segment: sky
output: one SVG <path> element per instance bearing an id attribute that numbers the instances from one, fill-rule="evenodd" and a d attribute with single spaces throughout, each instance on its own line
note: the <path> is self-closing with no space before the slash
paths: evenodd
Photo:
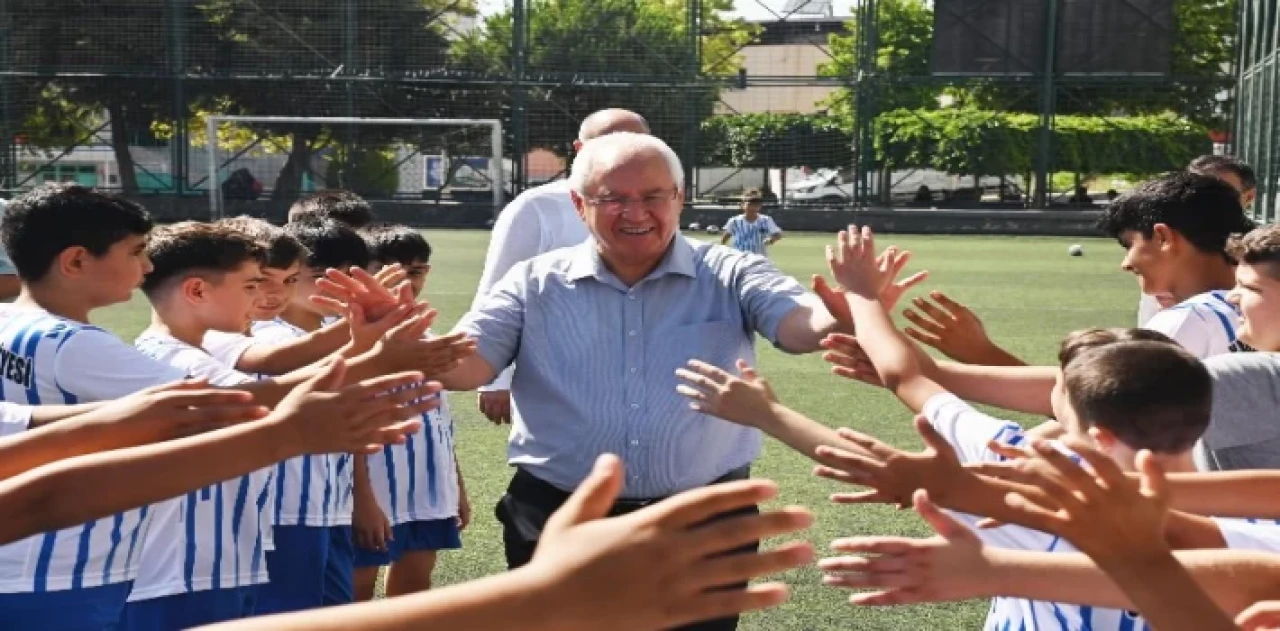
<path id="1" fill-rule="evenodd" d="M 775 19 L 775 14 L 782 15 L 782 9 L 786 4 L 786 0 L 735 0 L 735 10 L 734 14 L 748 20 L 764 20 Z M 507 4 L 508 0 L 478 0 L 478 6 L 482 15 L 487 15 L 499 11 Z M 836 16 L 846 16 L 851 14 L 851 7 L 856 0 L 834 0 L 833 7 Z"/>

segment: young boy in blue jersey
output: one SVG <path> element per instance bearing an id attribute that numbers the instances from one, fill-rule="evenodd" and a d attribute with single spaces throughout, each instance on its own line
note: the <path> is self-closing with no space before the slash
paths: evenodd
<path id="1" fill-rule="evenodd" d="M 372 600 L 380 567 L 389 565 L 384 590 L 388 597 L 429 590 L 438 550 L 461 548 L 460 532 L 470 520 L 470 506 L 453 443 L 454 427 L 445 393 L 441 393 L 441 405 L 423 417 L 425 430 L 406 443 L 366 457 L 356 456 L 353 527 L 356 548 L 355 594 L 358 601 Z M 406 271 L 415 297 L 422 294 L 430 268 L 431 246 L 419 232 L 405 226 L 374 224 L 361 231 L 370 249 L 372 268 L 398 264 Z"/>
<path id="2" fill-rule="evenodd" d="M 264 560 L 267 524 L 262 517 L 273 469 L 265 469 L 192 492 L 158 507 L 143 545 L 141 567 L 120 625 L 125 629 L 145 630 L 183 628 L 252 615 L 259 586 L 268 580 Z M 261 392 L 275 383 L 297 382 L 297 372 L 262 381 L 219 362 L 199 346 L 211 330 L 230 332 L 245 330 L 260 302 L 259 288 L 267 252 L 261 244 L 225 225 L 186 222 L 160 228 L 151 233 L 146 252 L 153 265 L 142 286 L 152 305 L 152 324 L 135 342 L 140 352 L 221 386 L 249 387 Z"/>
<path id="3" fill-rule="evenodd" d="M 1143 294 L 1153 296 L 1163 309 L 1148 320 L 1144 327 L 1165 333 L 1197 357 L 1204 358 L 1228 352 L 1236 341 L 1236 310 L 1227 302 L 1227 292 L 1235 285 L 1235 263 L 1225 251 L 1231 235 L 1248 233 L 1255 225 L 1244 213 L 1238 192 L 1219 178 L 1182 171 L 1150 181 L 1112 203 L 1105 212 L 1100 224 L 1106 233 L 1119 241 L 1127 251 L 1121 267 L 1137 276 Z"/>
<path id="4" fill-rule="evenodd" d="M 1228 237 L 1249 232 L 1255 224 L 1245 215 L 1240 192 L 1220 175 L 1193 171 L 1166 175 L 1148 182 L 1114 201 L 1105 211 L 1099 226 L 1127 250 L 1121 268 L 1138 276 L 1145 312 L 1138 325 L 1167 335 L 1198 357 L 1203 358 L 1251 349 L 1236 336 L 1236 312 L 1227 299 L 1227 293 L 1234 285 L 1234 261 L 1226 251 Z M 964 363 L 994 366 L 1017 366 L 1025 363 L 989 340 L 979 320 L 966 307 L 937 292 L 933 295 L 936 305 L 918 297 L 904 314 L 914 326 L 906 330 L 910 337 Z"/>
<path id="5" fill-rule="evenodd" d="M 276 470 L 273 544 L 275 549 L 266 554 L 271 581 L 261 594 L 257 611 L 264 614 L 295 611 L 350 602 L 354 599 L 353 583 L 354 551 L 351 535 L 352 458 L 348 453 L 296 458 L 279 465 Z M 316 285 L 329 269 L 366 268 L 370 262 L 367 245 L 355 230 L 332 220 L 307 220 L 287 225 L 285 231 L 309 251 L 291 298 L 274 320 L 253 322 L 253 337 L 276 344 L 300 338 L 323 328 L 327 315 L 311 299 L 317 292 Z"/>
<path id="6" fill-rule="evenodd" d="M 350 341 L 350 326 L 343 319 L 306 336 L 283 341 L 277 344 L 266 344 L 250 335 L 250 328 L 234 333 L 212 330 L 206 335 L 203 347 L 221 362 L 244 373 L 274 375 L 287 373 L 320 360 L 339 350 Z M 305 247 L 281 228 L 260 219 L 249 217 L 222 219 L 217 224 L 239 232 L 263 245 L 266 251 L 259 288 L 259 298 L 252 321 L 273 321 L 290 301 L 308 253 Z"/>
<path id="7" fill-rule="evenodd" d="M 783 237 L 783 233 L 771 216 L 760 213 L 764 202 L 763 193 L 758 189 L 750 189 L 744 192 L 742 204 L 743 213 L 728 220 L 724 227 L 720 243 L 724 245 L 730 245 L 736 249 L 767 256 L 767 249 Z"/>
<path id="8" fill-rule="evenodd" d="M 144 209 L 130 202 L 75 185 L 48 185 L 24 194 L 11 203 L 0 227 L 4 244 L 23 280 L 23 293 L 13 304 L 0 307 L 0 363 L 13 368 L 3 370 L 0 397 L 7 402 L 36 405 L 47 403 L 68 404 L 107 400 L 184 378 L 187 373 L 149 358 L 108 332 L 88 324 L 90 311 L 129 300 L 151 267 L 144 248 L 152 223 Z M 138 571 L 142 536 L 153 511 L 147 505 L 105 519 L 28 538 L 0 548 L 0 606 L 8 629 L 102 629 L 116 625 Z M 360 379 L 390 372 L 396 361 L 418 363 L 422 359 L 392 348 L 419 342 L 403 339 L 350 361 L 346 377 Z M 268 382 L 251 390 L 261 403 L 274 403 L 295 384 Z"/>

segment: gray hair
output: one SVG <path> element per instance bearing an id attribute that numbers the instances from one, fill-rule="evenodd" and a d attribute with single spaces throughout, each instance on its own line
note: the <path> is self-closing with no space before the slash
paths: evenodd
<path id="1" fill-rule="evenodd" d="M 653 136 L 628 132 L 616 132 L 587 141 L 574 159 L 569 180 L 570 187 L 580 195 L 586 195 L 586 185 L 593 173 L 601 167 L 614 167 L 628 159 L 644 153 L 658 153 L 667 164 L 676 187 L 684 188 L 684 170 L 679 157 L 665 142 Z"/>

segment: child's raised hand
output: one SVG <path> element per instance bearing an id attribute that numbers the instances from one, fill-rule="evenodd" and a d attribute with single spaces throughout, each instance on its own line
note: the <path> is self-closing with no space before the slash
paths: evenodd
<path id="1" fill-rule="evenodd" d="M 1032 461 L 1036 466 L 1022 466 L 1026 479 L 1039 487 L 1056 506 L 1038 503 L 1018 493 L 1010 493 L 1006 498 L 1006 504 L 1021 515 L 1016 523 L 1061 536 L 1097 561 L 1130 559 L 1145 554 L 1168 554 L 1164 528 L 1169 512 L 1169 496 L 1163 471 L 1150 451 L 1142 450 L 1135 460 L 1141 475 L 1138 481 L 1130 480 L 1116 463 L 1100 452 L 1078 440 L 1068 440 L 1067 447 L 1084 459 L 1092 470 L 1087 470 L 1048 442 L 1038 440 L 1031 445 L 1037 457 Z"/>
<path id="2" fill-rule="evenodd" d="M 683 382 L 677 386 L 677 391 L 691 400 L 690 407 L 694 410 L 733 422 L 749 426 L 757 426 L 768 412 L 770 405 L 777 402 L 777 398 L 768 382 L 743 360 L 739 360 L 736 365 L 742 377 L 737 377 L 715 366 L 696 360 L 690 360 L 685 368 L 677 369 L 676 374 Z"/>

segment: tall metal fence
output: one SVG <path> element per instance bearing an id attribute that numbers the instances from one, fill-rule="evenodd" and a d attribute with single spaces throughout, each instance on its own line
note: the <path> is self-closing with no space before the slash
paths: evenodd
<path id="1" fill-rule="evenodd" d="M 1235 140 L 1240 156 L 1255 167 L 1259 181 L 1255 212 L 1260 221 L 1274 222 L 1280 212 L 1280 10 L 1274 0 L 1245 0 L 1241 7 L 1239 57 L 1239 77 Z"/>
<path id="2" fill-rule="evenodd" d="M 44 181 L 71 181 L 206 206 L 210 185 L 232 199 L 286 201 L 315 188 L 343 185 L 377 199 L 429 204 L 488 204 L 496 187 L 506 200 L 526 187 L 564 176 L 581 119 L 602 107 L 624 107 L 641 113 L 686 162 L 691 205 L 732 205 L 746 188 L 761 188 L 778 206 L 800 210 L 887 207 L 1007 209 L 1097 207 L 1145 175 L 1173 168 L 1230 140 L 1238 14 L 1240 21 L 1241 119 L 1236 132 L 1241 152 L 1275 172 L 1276 20 L 1274 4 L 1257 0 L 1134 0 L 1119 3 L 1055 0 L 861 0 L 840 16 L 828 0 L 737 0 L 754 19 L 731 18 L 729 0 L 436 0 L 0 0 L 0 195 L 8 196 Z M 504 164 L 492 165 L 488 128 L 246 123 L 221 125 L 212 139 L 205 124 L 207 116 L 499 120 Z M 1145 65 L 1115 66 L 1115 60 L 1139 57 Z"/>

